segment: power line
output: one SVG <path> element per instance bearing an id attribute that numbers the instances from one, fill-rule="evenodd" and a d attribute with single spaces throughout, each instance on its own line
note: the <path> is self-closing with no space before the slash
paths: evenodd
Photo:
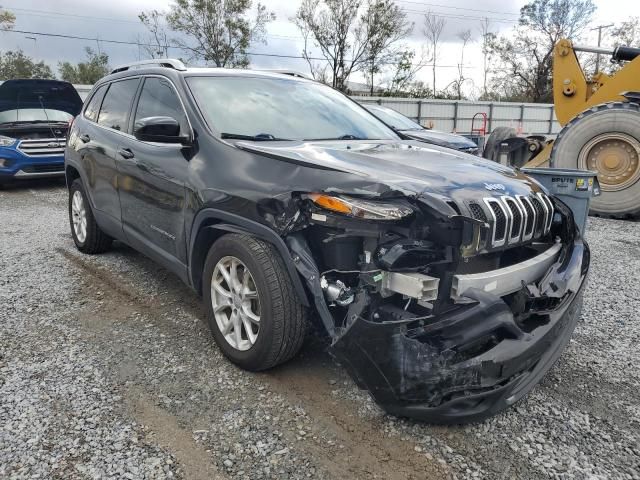
<path id="1" fill-rule="evenodd" d="M 415 1 L 405 0 L 394 0 L 397 2 L 419 5 L 420 6 L 442 8 L 467 11 L 473 12 L 488 13 L 503 15 L 507 15 L 519 17 L 521 14 L 517 13 L 502 11 L 496 11 L 463 7 L 439 4 L 428 3 Z"/>
<path id="2" fill-rule="evenodd" d="M 435 12 L 427 10 L 416 10 L 404 8 L 402 9 L 406 12 L 424 14 L 428 13 L 436 17 L 443 18 L 448 18 L 464 20 L 484 20 L 488 18 L 490 20 L 499 23 L 503 23 L 508 24 L 515 25 L 519 22 L 517 20 L 509 19 L 503 19 L 495 17 L 479 16 L 475 16 L 459 14 L 450 14 L 439 12 Z"/>
<path id="3" fill-rule="evenodd" d="M 88 37 L 64 34 L 60 34 L 12 29 L 5 28 L 0 30 L 6 32 L 41 36 L 74 40 L 80 40 L 92 42 L 116 44 L 122 45 L 139 46 L 157 47 L 157 44 L 142 42 L 137 42 L 121 40 L 107 39 L 95 37 Z M 279 58 L 298 59 L 305 59 L 305 57 L 298 55 L 277 54 L 258 52 L 246 52 L 247 55 Z M 458 68 L 458 65 L 434 65 L 438 68 Z M 163 45 L 168 49 L 182 50 L 181 47 L 174 45 Z M 308 57 L 309 60 L 326 61 L 326 58 L 320 57 Z M 412 64 L 413 66 L 422 67 L 432 67 L 434 64 Z M 397 62 L 382 62 L 382 64 L 394 64 Z M 472 67 L 462 67 L 465 68 L 474 68 Z M 345 61 L 352 61 L 348 59 Z"/>

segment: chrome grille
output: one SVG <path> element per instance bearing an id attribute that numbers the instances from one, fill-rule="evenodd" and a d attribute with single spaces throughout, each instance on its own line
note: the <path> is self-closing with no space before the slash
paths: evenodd
<path id="1" fill-rule="evenodd" d="M 488 197 L 483 199 L 485 208 L 477 203 L 469 203 L 468 206 L 472 216 L 479 220 L 486 221 L 490 218 L 491 229 L 487 247 L 494 248 L 526 241 L 543 236 L 550 231 L 554 210 L 552 201 L 542 192 L 528 196 L 520 195 L 516 196 Z"/>
<path id="2" fill-rule="evenodd" d="M 63 138 L 58 139 L 54 138 L 50 138 L 46 139 L 36 139 L 22 140 L 17 149 L 24 154 L 32 157 L 55 156 L 63 155 L 66 144 L 66 140 Z"/>

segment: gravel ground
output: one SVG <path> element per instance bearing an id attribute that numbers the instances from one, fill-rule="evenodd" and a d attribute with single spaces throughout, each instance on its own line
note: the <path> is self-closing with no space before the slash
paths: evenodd
<path id="1" fill-rule="evenodd" d="M 589 236 L 593 257 L 583 316 L 567 350 L 539 387 L 513 409 L 482 423 L 463 427 L 436 427 L 386 416 L 329 358 L 321 341 L 308 340 L 301 355 L 282 367 L 258 375 L 241 371 L 222 358 L 208 333 L 199 299 L 174 276 L 120 243 L 108 254 L 87 257 L 74 250 L 66 214 L 66 190 L 60 184 L 40 183 L 0 191 L 0 478 L 328 478 L 432 479 L 445 478 L 481 478 L 640 479 L 640 329 L 637 318 L 640 307 L 640 223 L 590 219 Z"/>

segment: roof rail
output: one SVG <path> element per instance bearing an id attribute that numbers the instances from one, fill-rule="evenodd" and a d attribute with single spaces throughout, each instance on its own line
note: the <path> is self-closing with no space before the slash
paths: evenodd
<path id="1" fill-rule="evenodd" d="M 310 77 L 301 72 L 293 70 L 283 69 L 263 69 L 259 71 L 261 71 L 275 73 L 297 77 L 306 79 L 310 79 Z"/>
<path id="2" fill-rule="evenodd" d="M 157 66 L 167 68 L 171 68 L 179 71 L 183 71 L 187 70 L 183 62 L 177 59 L 150 59 L 121 65 L 112 70 L 109 74 L 113 74 L 131 69 L 140 68 L 147 66 Z"/>

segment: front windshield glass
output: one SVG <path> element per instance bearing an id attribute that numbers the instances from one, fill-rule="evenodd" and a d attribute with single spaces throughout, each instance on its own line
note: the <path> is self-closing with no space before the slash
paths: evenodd
<path id="1" fill-rule="evenodd" d="M 316 140 L 325 139 L 398 139 L 395 133 L 365 110 L 340 93 L 322 84 L 285 78 L 219 76 L 189 77 L 187 82 L 206 120 L 211 127 L 225 136 L 243 136 L 260 139 Z"/>
<path id="2" fill-rule="evenodd" d="M 64 111 L 48 109 L 20 109 L 18 110 L 12 110 L 0 111 L 0 123 L 15 122 L 44 122 L 48 121 L 53 122 L 69 122 L 73 117 L 72 115 Z"/>
<path id="3" fill-rule="evenodd" d="M 398 130 L 409 130 L 424 129 L 421 125 L 413 121 L 399 113 L 389 108 L 370 106 L 366 106 L 370 111 L 388 125 Z"/>

